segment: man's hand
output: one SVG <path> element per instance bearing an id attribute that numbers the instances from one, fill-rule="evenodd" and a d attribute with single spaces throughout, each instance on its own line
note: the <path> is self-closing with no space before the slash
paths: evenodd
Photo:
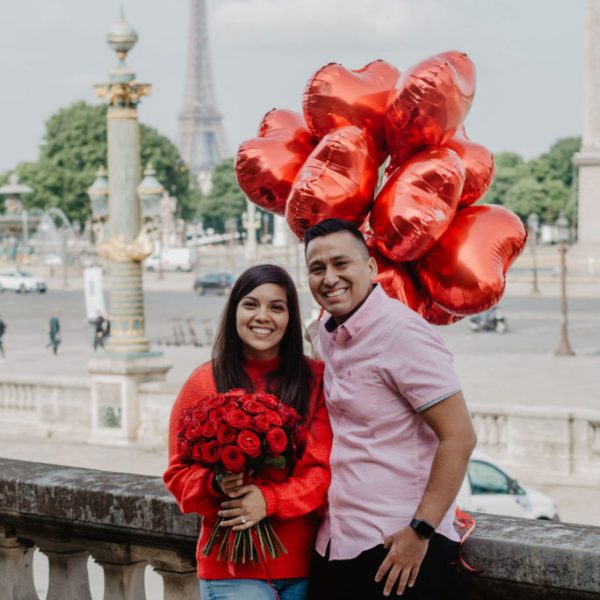
<path id="1" fill-rule="evenodd" d="M 384 546 L 389 552 L 379 568 L 375 577 L 375 582 L 380 582 L 389 571 L 383 594 L 388 596 L 392 591 L 399 577 L 397 594 L 401 596 L 407 585 L 411 588 L 415 584 L 420 566 L 428 549 L 428 540 L 422 538 L 411 528 L 407 526 L 385 539 Z"/>
<path id="2" fill-rule="evenodd" d="M 221 527 L 232 527 L 233 531 L 240 531 L 251 527 L 266 517 L 266 502 L 260 489 L 256 485 L 250 484 L 239 488 L 230 494 L 230 497 L 237 499 L 225 501 L 221 503 L 222 510 L 218 511 L 218 516 L 228 519 L 220 523 Z"/>

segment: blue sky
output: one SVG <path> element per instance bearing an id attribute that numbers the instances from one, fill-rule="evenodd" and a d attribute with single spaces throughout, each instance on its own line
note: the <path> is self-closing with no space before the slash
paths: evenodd
<path id="1" fill-rule="evenodd" d="M 273 107 L 300 109 L 304 85 L 314 71 L 332 60 L 354 69 L 380 57 L 403 69 L 437 52 L 452 49 L 467 51 L 478 68 L 477 94 L 466 124 L 471 138 L 495 151 L 514 150 L 530 158 L 544 151 L 558 138 L 582 133 L 584 0 L 351 0 L 208 0 L 209 33 L 215 92 L 232 150 L 245 138 L 252 137 L 263 114 Z M 104 81 L 114 63 L 114 55 L 105 42 L 105 33 L 116 18 L 121 2 L 114 0 L 21 0 L 1 3 L 0 12 L 3 33 L 0 40 L 0 169 L 9 169 L 22 160 L 35 160 L 46 120 L 57 109 L 79 99 L 96 102 L 92 84 Z M 127 61 L 141 80 L 154 84 L 153 94 L 140 105 L 140 119 L 174 139 L 183 97 L 188 28 L 188 0 L 123 0 L 126 18 L 138 32 L 139 42 Z"/>

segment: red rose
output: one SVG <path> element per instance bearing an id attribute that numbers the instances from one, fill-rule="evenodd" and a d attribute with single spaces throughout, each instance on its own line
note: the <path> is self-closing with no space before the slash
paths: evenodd
<path id="1" fill-rule="evenodd" d="M 281 426 L 283 423 L 281 416 L 276 412 L 272 410 L 267 409 L 264 414 L 266 416 L 270 423 L 276 426 Z"/>
<path id="2" fill-rule="evenodd" d="M 184 463 L 189 462 L 192 458 L 192 454 L 190 446 L 185 439 L 180 439 L 178 442 L 178 454 L 180 462 Z"/>
<path id="3" fill-rule="evenodd" d="M 282 453 L 286 448 L 288 444 L 287 437 L 285 433 L 282 429 L 278 427 L 274 427 L 267 432 L 266 437 L 266 443 L 270 450 L 272 455 L 278 455 Z"/>
<path id="4" fill-rule="evenodd" d="M 217 435 L 217 439 L 222 445 L 228 444 L 232 442 L 236 439 L 238 432 L 237 430 L 225 424 L 221 424 L 218 428 Z"/>
<path id="5" fill-rule="evenodd" d="M 192 411 L 191 416 L 194 420 L 201 421 L 205 420 L 208 414 L 208 410 L 202 405 L 197 405 L 199 406 L 194 407 Z"/>
<path id="6" fill-rule="evenodd" d="M 194 462 L 203 462 L 202 453 L 205 443 L 204 441 L 196 443 L 192 446 L 191 451 L 191 456 Z"/>
<path id="7" fill-rule="evenodd" d="M 209 419 L 214 421 L 219 422 L 223 419 L 224 415 L 228 412 L 226 408 L 223 406 L 221 406 L 210 411 L 208 417 L 209 415 Z"/>
<path id="8" fill-rule="evenodd" d="M 221 460 L 226 470 L 233 473 L 239 473 L 243 471 L 246 460 L 241 450 L 237 446 L 229 445 L 223 448 L 221 452 Z"/>
<path id="9" fill-rule="evenodd" d="M 255 414 L 262 413 L 266 410 L 264 405 L 258 401 L 253 399 L 249 399 L 244 401 L 242 406 L 245 411 Z"/>
<path id="10" fill-rule="evenodd" d="M 185 409 L 187 410 L 182 411 L 178 427 L 178 434 L 181 436 L 192 419 L 192 411 L 189 409 Z"/>
<path id="11" fill-rule="evenodd" d="M 237 445 L 244 453 L 254 458 L 260 455 L 261 442 L 258 436 L 254 432 L 247 430 L 242 430 L 237 437 Z"/>
<path id="12" fill-rule="evenodd" d="M 225 401 L 225 397 L 221 394 L 217 394 L 217 395 L 206 397 L 202 400 L 202 406 L 208 411 L 220 407 Z"/>
<path id="13" fill-rule="evenodd" d="M 267 417 L 263 414 L 258 414 L 253 417 L 251 426 L 253 430 L 262 433 L 266 433 L 270 428 L 271 424 Z"/>
<path id="14" fill-rule="evenodd" d="M 221 450 L 220 446 L 216 440 L 211 440 L 202 445 L 201 454 L 201 461 L 205 463 L 212 464 L 216 463 L 220 459 L 221 455 Z"/>
<path id="15" fill-rule="evenodd" d="M 250 426 L 251 422 L 251 417 L 247 414 L 241 410 L 236 409 L 226 413 L 223 417 L 223 420 L 229 425 L 237 429 L 245 429 Z"/>
<path id="16" fill-rule="evenodd" d="M 213 438 L 217 433 L 218 427 L 218 423 L 215 421 L 210 419 L 202 423 L 200 427 L 201 435 L 206 438 Z"/>
<path id="17" fill-rule="evenodd" d="M 234 388 L 224 394 L 228 397 L 235 398 L 237 398 L 246 395 L 246 391 L 242 388 Z"/>
<path id="18" fill-rule="evenodd" d="M 275 396 L 271 394 L 260 394 L 260 401 L 266 406 L 271 408 L 275 408 L 281 401 Z"/>
<path id="19" fill-rule="evenodd" d="M 186 427 L 183 434 L 185 438 L 188 442 L 193 442 L 200 438 L 201 434 L 200 427 L 200 423 L 192 420 Z"/>

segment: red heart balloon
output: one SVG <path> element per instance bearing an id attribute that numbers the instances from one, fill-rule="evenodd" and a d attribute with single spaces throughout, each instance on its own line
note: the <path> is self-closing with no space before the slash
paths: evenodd
<path id="1" fill-rule="evenodd" d="M 378 267 L 378 274 L 375 279 L 382 287 L 388 296 L 397 299 L 422 316 L 430 323 L 438 325 L 446 325 L 454 323 L 463 318 L 449 313 L 432 301 L 422 289 L 412 273 L 408 265 L 389 261 L 371 247 L 371 254 L 375 257 Z"/>
<path id="2" fill-rule="evenodd" d="M 283 215 L 285 211 L 285 203 L 290 191 L 293 181 L 306 158 L 316 145 L 316 141 L 308 130 L 301 114 L 289 110 L 275 109 L 265 115 L 259 127 L 259 136 L 241 143 L 236 156 L 235 169 L 239 186 L 253 202 L 262 208 L 276 214 Z"/>
<path id="3" fill-rule="evenodd" d="M 467 115 L 475 90 L 475 66 L 465 53 L 450 51 L 432 57 L 412 67 L 400 77 L 396 90 L 391 97 L 384 119 L 387 143 L 394 163 L 399 165 L 410 155 L 428 146 L 439 146 L 444 144 L 452 137 Z"/>
<path id="4" fill-rule="evenodd" d="M 459 202 L 459 207 L 464 207 L 473 204 L 483 196 L 489 188 L 493 180 L 494 172 L 494 160 L 493 153 L 483 146 L 470 141 L 463 126 L 458 131 L 455 135 L 446 145 L 457 153 L 463 162 L 465 170 L 465 181 L 460 201 Z"/>
<path id="5" fill-rule="evenodd" d="M 335 63 L 331 63 L 318 70 L 308 83 L 304 93 L 303 106 L 304 116 L 309 128 L 316 136 L 321 137 L 330 131 L 346 125 L 355 125 L 365 129 L 371 136 L 379 152 L 380 163 L 387 155 L 383 119 L 390 95 L 400 75 L 397 68 L 384 61 L 377 60 L 360 69 L 351 70 Z"/>
<path id="6" fill-rule="evenodd" d="M 521 220 L 512 212 L 500 206 L 483 204 L 467 207 L 458 211 L 455 218 L 445 233 L 435 245 L 415 266 L 415 274 L 428 295 L 444 309 L 458 315 L 474 314 L 488 309 L 498 302 L 504 292 L 506 271 L 521 252 L 525 244 L 527 235 Z"/>
<path id="7" fill-rule="evenodd" d="M 370 224 L 378 251 L 394 261 L 412 261 L 424 255 L 435 243 L 449 226 L 455 214 L 463 187 L 464 173 L 462 162 L 455 152 L 447 148 L 426 149 L 413 156 L 391 175 L 376 197 L 370 217 Z"/>
<path id="8" fill-rule="evenodd" d="M 306 160 L 295 180 L 286 204 L 285 217 L 291 229 L 301 239 L 306 230 L 315 224 L 327 218 L 335 217 L 353 222 L 358 226 L 363 222 L 371 207 L 378 174 L 374 146 L 369 136 L 361 129 L 355 126 L 345 126 L 329 133 L 324 137 Z"/>

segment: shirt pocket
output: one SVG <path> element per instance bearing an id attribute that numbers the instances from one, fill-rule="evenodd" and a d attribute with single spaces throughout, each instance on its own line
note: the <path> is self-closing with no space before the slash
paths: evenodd
<path id="1" fill-rule="evenodd" d="M 367 363 L 352 366 L 345 369 L 343 373 L 340 373 L 339 390 L 341 398 L 340 408 L 349 420 L 370 424 L 381 418 L 378 410 L 381 406 L 383 398 L 389 391 L 382 379 L 379 370 L 376 365 Z"/>

